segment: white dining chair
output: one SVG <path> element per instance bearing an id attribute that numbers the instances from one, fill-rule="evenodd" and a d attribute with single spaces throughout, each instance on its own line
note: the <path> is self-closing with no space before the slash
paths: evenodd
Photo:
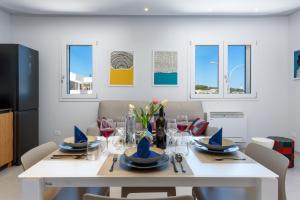
<path id="1" fill-rule="evenodd" d="M 167 193 L 167 197 L 176 196 L 176 188 L 174 187 L 122 187 L 121 191 L 121 195 L 123 198 L 128 196 L 129 194 L 134 193 Z"/>
<path id="2" fill-rule="evenodd" d="M 278 200 L 286 200 L 285 182 L 287 169 L 288 169 L 289 160 L 283 155 L 273 150 L 258 144 L 254 143 L 250 143 L 247 147 L 245 153 L 247 155 L 256 161 L 261 164 L 275 173 L 279 176 L 278 181 Z M 243 200 L 249 198 L 249 195 L 255 195 L 255 190 L 254 193 L 252 188 L 250 192 L 245 189 L 226 188 L 208 187 L 210 188 L 204 187 L 193 187 L 193 194 L 194 198 L 199 200 L 208 199 L 215 199 L 213 200 L 226 199 Z"/>
<path id="3" fill-rule="evenodd" d="M 48 200 L 55 200 L 78 199 L 82 199 L 83 194 L 89 192 L 90 192 L 101 195 L 108 196 L 109 194 L 109 189 L 110 188 L 106 187 L 97 188 L 99 187 L 95 188 L 49 188 L 45 191 L 44 195 L 44 199 Z M 24 170 L 27 170 L 38 162 L 46 157 L 58 149 L 58 146 L 53 142 L 49 142 L 44 144 L 43 144 L 36 147 L 30 150 L 23 155 L 22 154 L 21 161 Z"/>
<path id="4" fill-rule="evenodd" d="M 129 200 L 126 198 L 116 198 L 101 196 L 90 194 L 85 194 L 83 199 L 86 200 Z M 176 196 L 172 197 L 158 198 L 146 198 L 134 199 L 137 200 L 193 200 L 193 197 L 191 196 Z"/>

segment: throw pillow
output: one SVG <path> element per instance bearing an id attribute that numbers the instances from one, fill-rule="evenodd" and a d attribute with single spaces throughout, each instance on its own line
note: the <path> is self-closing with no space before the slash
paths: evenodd
<path id="1" fill-rule="evenodd" d="M 191 124 L 189 127 L 189 129 L 191 132 L 193 136 L 199 136 L 204 135 L 207 128 L 209 124 L 210 123 L 204 120 L 199 119 L 201 118 L 196 118 Z"/>

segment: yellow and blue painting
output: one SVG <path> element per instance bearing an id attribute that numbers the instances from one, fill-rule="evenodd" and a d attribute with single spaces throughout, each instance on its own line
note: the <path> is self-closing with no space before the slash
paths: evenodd
<path id="1" fill-rule="evenodd" d="M 178 75 L 177 52 L 175 51 L 154 51 L 153 54 L 153 69 L 154 67 L 153 82 L 154 86 L 177 86 L 178 84 Z"/>
<path id="2" fill-rule="evenodd" d="M 300 78 L 300 50 L 296 51 L 294 53 L 294 78 Z"/>
<path id="3" fill-rule="evenodd" d="M 110 77 L 109 82 L 111 86 L 133 86 L 134 82 L 134 67 L 133 60 L 134 56 L 133 52 L 125 51 L 113 51 L 111 55 Z"/>

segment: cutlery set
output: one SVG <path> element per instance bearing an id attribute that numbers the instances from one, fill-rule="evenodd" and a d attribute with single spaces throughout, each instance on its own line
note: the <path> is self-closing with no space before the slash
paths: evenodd
<path id="1" fill-rule="evenodd" d="M 222 157 L 220 158 L 215 158 L 216 161 L 230 160 L 246 160 L 246 158 L 234 157 L 223 157 L 225 158 Z"/>
<path id="2" fill-rule="evenodd" d="M 81 153 L 83 154 L 56 154 L 52 155 L 50 159 L 59 159 L 69 157 L 71 157 L 75 159 L 81 159 L 81 158 L 86 156 L 88 154 L 84 153 Z"/>
<path id="3" fill-rule="evenodd" d="M 175 154 L 175 159 L 173 154 L 171 157 L 171 162 L 173 166 L 174 172 L 177 173 L 178 173 L 178 170 L 176 164 L 177 161 L 180 165 L 182 173 L 186 173 L 186 171 L 183 166 L 182 164 L 183 160 L 183 156 L 180 154 Z M 176 163 L 175 161 L 176 159 Z"/>

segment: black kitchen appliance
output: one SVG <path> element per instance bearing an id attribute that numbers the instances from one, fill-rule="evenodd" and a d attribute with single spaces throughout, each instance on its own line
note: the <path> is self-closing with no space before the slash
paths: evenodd
<path id="1" fill-rule="evenodd" d="M 16 166 L 20 164 L 20 157 L 27 151 L 37 146 L 39 137 L 38 130 L 38 119 L 39 97 L 39 68 L 38 51 L 32 49 L 18 44 L 0 44 L 0 108 L 9 108 L 13 110 L 14 114 L 14 157 L 13 162 Z"/>

